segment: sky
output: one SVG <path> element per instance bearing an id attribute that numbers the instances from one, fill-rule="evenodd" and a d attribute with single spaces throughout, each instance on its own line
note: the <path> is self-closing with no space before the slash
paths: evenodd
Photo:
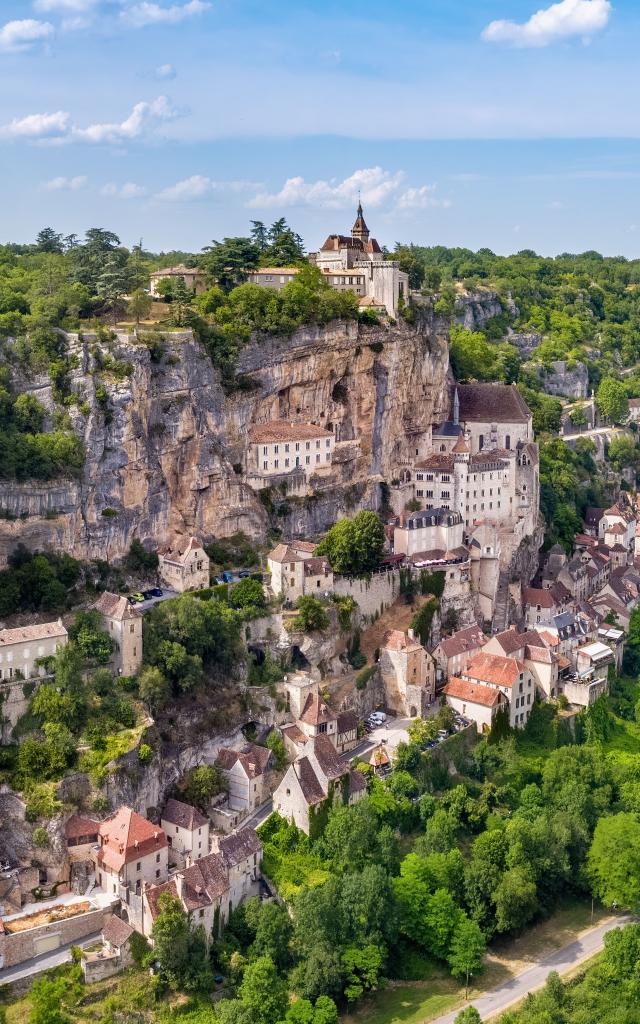
<path id="1" fill-rule="evenodd" d="M 392 0 L 102 0 L 0 0 L 0 241 L 30 242 L 44 225 L 81 236 L 88 227 L 109 228 L 128 246 L 142 239 L 146 249 L 198 251 L 213 239 L 247 233 L 252 218 L 270 222 L 284 215 L 313 251 L 329 233 L 349 231 L 360 193 L 369 227 L 382 244 L 408 242 L 490 248 L 501 254 L 531 248 L 546 254 L 594 249 L 610 255 L 640 256 L 640 121 L 639 86 L 640 2 L 634 0 Z"/>

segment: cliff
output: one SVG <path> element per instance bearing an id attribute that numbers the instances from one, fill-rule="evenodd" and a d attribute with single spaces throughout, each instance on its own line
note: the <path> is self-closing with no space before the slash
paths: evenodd
<path id="1" fill-rule="evenodd" d="M 243 530 L 256 540 L 265 537 L 269 516 L 258 495 L 244 483 L 240 471 L 249 425 L 279 417 L 311 420 L 334 430 L 339 443 L 331 476 L 319 480 L 314 497 L 289 501 L 278 510 L 284 531 L 311 535 L 325 530 L 339 515 L 364 507 L 377 508 L 381 501 L 380 481 L 389 480 L 416 437 L 446 412 L 448 371 L 447 326 L 427 309 L 421 309 L 414 324 L 367 326 L 348 321 L 301 329 L 289 337 L 257 337 L 240 352 L 238 369 L 248 387 L 226 396 L 210 359 L 189 331 L 167 333 L 155 338 L 118 333 L 113 339 L 100 340 L 94 335 L 68 335 L 67 344 L 76 366 L 72 373 L 72 387 L 80 400 L 68 410 L 74 427 L 86 443 L 86 461 L 81 478 L 48 482 L 0 481 L 0 564 L 20 540 L 31 548 L 61 548 L 82 559 L 123 557 L 135 536 L 156 547 L 177 534 L 193 532 L 207 540 Z M 48 377 L 20 381 L 20 389 L 35 394 L 53 415 L 54 405 Z"/>

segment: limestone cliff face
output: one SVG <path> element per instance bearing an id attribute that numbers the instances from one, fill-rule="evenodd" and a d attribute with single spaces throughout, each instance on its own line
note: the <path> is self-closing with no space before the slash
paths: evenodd
<path id="1" fill-rule="evenodd" d="M 12 518 L 0 520 L 0 563 L 20 540 L 31 548 L 59 548 L 85 559 L 123 557 L 134 537 L 158 546 L 178 534 L 194 532 L 206 540 L 243 530 L 256 539 L 263 537 L 268 523 L 265 507 L 236 470 L 243 461 L 249 425 L 277 418 L 311 420 L 334 430 L 339 443 L 331 476 L 319 481 L 316 497 L 293 502 L 281 514 L 284 531 L 311 535 L 327 528 L 340 514 L 380 504 L 379 481 L 391 479 L 416 438 L 447 411 L 448 350 L 446 325 L 427 310 L 419 310 L 415 324 L 372 326 L 336 322 L 321 328 L 305 328 L 288 337 L 257 338 L 240 352 L 238 371 L 254 382 L 252 388 L 225 396 L 212 363 L 190 332 L 168 333 L 155 349 L 134 336 L 121 334 L 106 344 L 92 335 L 68 336 L 69 350 L 78 357 L 72 385 L 85 402 L 71 409 L 74 428 L 85 441 L 87 456 L 81 479 L 50 482 L 0 482 L 0 509 Z M 52 411 L 50 380 L 41 378 L 20 383 Z M 110 361 L 131 363 L 131 373 L 118 380 L 107 368 Z"/>

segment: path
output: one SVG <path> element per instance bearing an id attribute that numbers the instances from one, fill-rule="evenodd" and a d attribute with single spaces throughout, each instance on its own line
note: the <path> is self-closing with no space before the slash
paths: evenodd
<path id="1" fill-rule="evenodd" d="M 31 976 L 39 974 L 71 961 L 71 949 L 78 946 L 84 947 L 92 945 L 100 940 L 100 932 L 85 937 L 80 941 L 64 945 L 53 951 L 42 954 L 17 965 L 0 970 L 0 985 L 6 985 Z"/>
<path id="2" fill-rule="evenodd" d="M 558 436 L 564 441 L 571 440 L 576 440 L 582 437 L 590 437 L 596 435 L 624 433 L 623 428 L 612 426 L 605 426 L 596 428 L 588 429 L 567 434 L 560 433 Z"/>
<path id="3" fill-rule="evenodd" d="M 525 998 L 528 993 L 538 990 L 544 985 L 549 974 L 553 971 L 563 975 L 598 953 L 603 947 L 605 934 L 612 929 L 623 926 L 633 920 L 629 914 L 614 918 L 584 933 L 576 940 L 564 947 L 544 957 L 534 965 L 466 1005 L 473 1005 L 479 1012 L 482 1020 L 487 1020 L 504 1011 L 513 1004 Z M 430 1024 L 453 1024 L 462 1006 L 436 1019 Z"/>

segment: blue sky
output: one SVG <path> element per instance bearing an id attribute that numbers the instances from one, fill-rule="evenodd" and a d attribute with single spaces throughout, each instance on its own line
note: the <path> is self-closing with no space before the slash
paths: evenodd
<path id="1" fill-rule="evenodd" d="M 213 238 L 247 232 L 249 219 L 287 218 L 313 248 L 331 231 L 349 229 L 359 188 L 369 224 L 379 240 L 490 247 L 502 253 L 528 247 L 547 253 L 595 248 L 610 254 L 640 255 L 640 124 L 638 59 L 640 3 L 630 0 L 402 0 L 322 0 L 107 0 L 4 0 L 0 5 L 0 164 L 3 193 L 0 239 L 27 241 L 46 223 L 67 234 L 98 225 L 116 230 L 128 245 L 142 236 L 147 247 L 199 249 Z"/>

